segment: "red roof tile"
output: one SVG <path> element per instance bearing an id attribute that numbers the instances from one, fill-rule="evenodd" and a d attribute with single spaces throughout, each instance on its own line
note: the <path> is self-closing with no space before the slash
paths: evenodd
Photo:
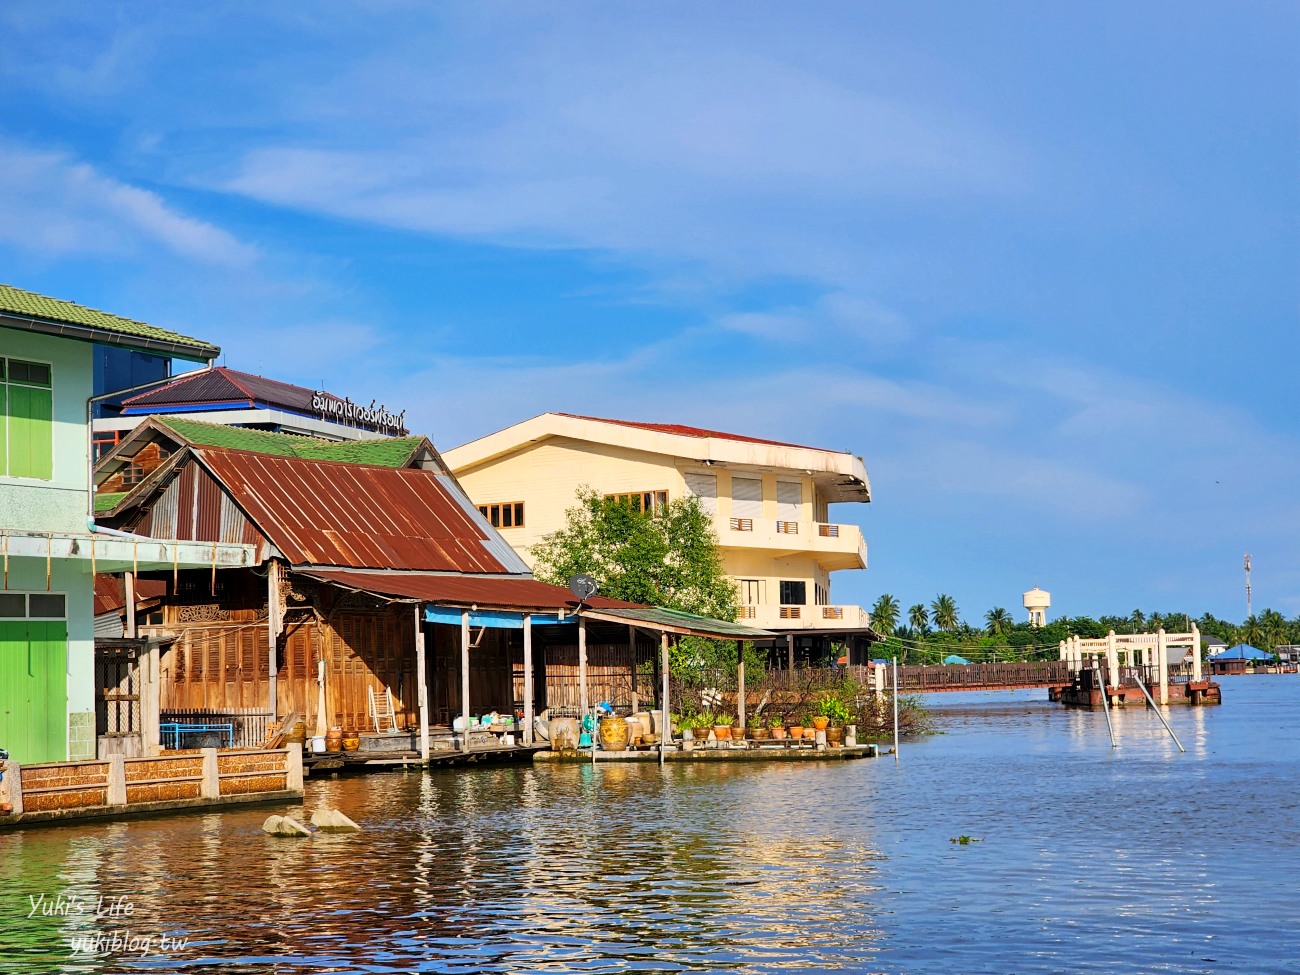
<path id="1" fill-rule="evenodd" d="M 523 566 L 502 540 L 481 529 L 469 506 L 435 472 L 291 458 L 243 451 L 204 448 L 195 451 L 249 517 L 292 564 L 479 573 L 522 572 Z"/>
<path id="2" fill-rule="evenodd" d="M 556 413 L 560 416 L 635 428 L 666 434 L 698 438 L 712 438 L 760 444 L 818 450 L 824 448 L 814 448 L 803 445 L 752 437 L 695 427 L 675 424 L 652 423 L 595 417 L 566 413 Z"/>

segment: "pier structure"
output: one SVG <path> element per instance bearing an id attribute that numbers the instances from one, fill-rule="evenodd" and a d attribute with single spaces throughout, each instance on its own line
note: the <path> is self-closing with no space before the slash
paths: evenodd
<path id="1" fill-rule="evenodd" d="M 1052 693 L 1053 699 L 1067 705 L 1096 708 L 1146 702 L 1143 687 L 1148 689 L 1157 704 L 1221 704 L 1221 693 L 1218 685 L 1204 677 L 1200 652 L 1200 634 L 1194 623 L 1188 633 L 1168 633 L 1162 628 L 1151 634 L 1117 634 L 1112 630 L 1103 638 L 1072 637 L 1060 642 L 1059 659 L 1065 662 L 1072 676 L 1071 684 Z"/>

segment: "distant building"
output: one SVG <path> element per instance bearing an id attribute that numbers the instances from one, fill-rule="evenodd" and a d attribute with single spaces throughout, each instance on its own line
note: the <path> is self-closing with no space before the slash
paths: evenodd
<path id="1" fill-rule="evenodd" d="M 831 572 L 867 567 L 867 547 L 858 525 L 830 522 L 829 504 L 870 502 L 870 486 L 863 461 L 852 454 L 679 425 L 605 419 L 548 412 L 444 453 L 446 461 L 481 512 L 530 565 L 530 547 L 562 527 L 580 486 L 587 485 L 606 496 L 626 499 L 640 510 L 655 511 L 676 497 L 695 496 L 712 518 L 726 570 L 738 587 L 741 622 L 784 634 L 772 651 L 775 660 L 825 660 L 832 642 L 849 644 L 852 663 L 866 663 L 866 645 L 874 637 L 867 612 L 859 606 L 835 604 L 831 594 Z"/>
<path id="2" fill-rule="evenodd" d="M 1282 663 L 1294 664 L 1300 662 L 1300 645 L 1278 645 L 1273 648 Z"/>
<path id="3" fill-rule="evenodd" d="M 1042 626 L 1046 624 L 1046 613 L 1050 605 L 1050 594 L 1036 586 L 1023 594 L 1023 604 L 1028 613 L 1028 623 L 1037 626 Z"/>
<path id="4" fill-rule="evenodd" d="M 1202 635 L 1202 642 L 1206 650 L 1207 656 L 1212 657 L 1216 656 L 1228 649 L 1228 642 L 1218 637 L 1210 635 Z"/>
<path id="5" fill-rule="evenodd" d="M 96 460 L 103 456 L 148 415 L 177 416 L 196 421 L 332 440 L 355 440 L 407 435 L 404 411 L 396 414 L 373 402 L 366 406 L 335 395 L 219 366 L 179 375 L 143 389 L 130 389 L 103 402 L 93 425 Z"/>

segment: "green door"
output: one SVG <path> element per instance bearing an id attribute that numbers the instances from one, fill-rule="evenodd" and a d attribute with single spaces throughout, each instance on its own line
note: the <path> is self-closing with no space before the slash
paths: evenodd
<path id="1" fill-rule="evenodd" d="M 66 734 L 67 714 L 67 627 L 65 621 L 0 620 L 0 747 L 8 750 L 12 759 L 23 764 L 64 761 L 67 754 Z"/>

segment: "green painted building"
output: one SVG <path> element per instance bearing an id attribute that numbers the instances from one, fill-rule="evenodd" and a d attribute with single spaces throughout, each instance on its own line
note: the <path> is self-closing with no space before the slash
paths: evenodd
<path id="1" fill-rule="evenodd" d="M 96 758 L 95 679 L 93 625 L 94 572 L 123 572 L 157 568 L 249 564 L 253 555 L 247 546 L 221 546 L 217 553 L 204 543 L 143 541 L 95 530 L 91 488 L 89 419 L 93 395 L 93 352 L 96 345 L 119 346 L 208 364 L 220 353 L 217 347 L 171 331 L 0 284 L 0 560 L 0 745 L 22 764 Z"/>

